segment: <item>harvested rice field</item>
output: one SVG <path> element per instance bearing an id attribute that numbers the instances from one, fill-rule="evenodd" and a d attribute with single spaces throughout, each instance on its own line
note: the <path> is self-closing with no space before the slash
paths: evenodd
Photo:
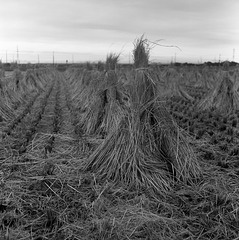
<path id="1" fill-rule="evenodd" d="M 116 240 L 163 239 L 174 240 L 239 239 L 239 101 L 238 92 L 239 74 L 238 67 L 177 66 L 151 66 L 148 62 L 148 50 L 140 38 L 134 48 L 135 64 L 127 68 L 117 63 L 119 55 L 109 54 L 103 69 L 96 65 L 80 67 L 70 67 L 62 73 L 53 68 L 42 68 L 28 69 L 25 73 L 18 70 L 6 74 L 2 71 L 0 88 L 0 239 L 37 240 L 53 239 L 57 240 L 96 239 Z"/>

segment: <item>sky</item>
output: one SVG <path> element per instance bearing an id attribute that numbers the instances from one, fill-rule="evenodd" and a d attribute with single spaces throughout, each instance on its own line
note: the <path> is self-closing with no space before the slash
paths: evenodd
<path id="1" fill-rule="evenodd" d="M 233 0 L 63 0 L 0 0 L 0 61 L 5 62 L 18 61 L 22 63 L 52 62 L 54 57 L 55 63 L 91 61 L 104 61 L 109 53 L 120 53 L 120 62 L 132 62 L 132 52 L 135 40 L 143 34 L 151 42 L 158 42 L 162 46 L 151 44 L 150 61 L 167 63 L 172 62 L 196 62 L 233 60 L 239 62 L 239 0 Z"/>

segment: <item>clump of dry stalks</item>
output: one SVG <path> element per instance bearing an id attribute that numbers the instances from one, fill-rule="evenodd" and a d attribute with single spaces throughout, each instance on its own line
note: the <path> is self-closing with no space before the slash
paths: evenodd
<path id="1" fill-rule="evenodd" d="M 85 164 L 84 169 L 94 171 L 101 179 L 110 179 L 118 183 L 122 183 L 131 188 L 142 189 L 146 188 L 151 189 L 162 196 L 170 189 L 175 181 L 180 181 L 187 182 L 200 176 L 201 172 L 196 156 L 186 137 L 174 122 L 164 106 L 158 99 L 158 88 L 156 80 L 152 71 L 148 68 L 149 56 L 149 52 L 147 49 L 146 39 L 141 38 L 136 41 L 134 52 L 135 65 L 136 69 L 133 70 L 127 87 L 127 91 L 129 96 L 129 104 L 119 110 L 120 116 L 117 120 L 118 122 L 111 131 L 109 131 L 105 139 L 92 154 Z"/>
<path id="2" fill-rule="evenodd" d="M 104 71 L 105 69 L 105 63 L 101 61 L 98 61 L 97 64 L 97 70 L 100 71 Z"/>
<path id="3" fill-rule="evenodd" d="M 84 132 L 89 135 L 100 134 L 105 134 L 114 129 L 118 122 L 121 117 L 122 106 L 121 105 L 121 96 L 120 92 L 117 87 L 119 85 L 117 75 L 115 70 L 119 55 L 113 54 L 107 55 L 106 63 L 108 70 L 104 72 L 100 72 L 96 71 L 90 75 L 88 83 L 86 85 L 84 79 L 82 83 L 84 89 L 82 92 L 81 96 L 84 96 L 85 101 L 82 105 L 85 111 L 82 117 L 82 127 Z"/>
<path id="4" fill-rule="evenodd" d="M 13 73 L 13 77 L 15 86 L 15 89 L 13 90 L 18 90 L 20 87 L 21 82 L 23 78 L 23 76 L 20 70 L 18 69 L 14 69 Z"/>
<path id="5" fill-rule="evenodd" d="M 211 90 L 205 98 L 198 104 L 198 108 L 201 110 L 205 110 L 209 109 L 211 110 L 215 110 L 223 114 L 228 114 L 236 110 L 239 110 L 239 103 L 238 82 L 233 79 L 229 74 L 228 72 L 222 72 L 216 88 Z"/>
<path id="6" fill-rule="evenodd" d="M 117 65 L 119 60 L 119 56 L 121 56 L 119 54 L 111 53 L 109 55 L 108 53 L 106 60 L 105 67 L 107 71 L 110 70 L 116 70 Z"/>
<path id="7" fill-rule="evenodd" d="M 192 101 L 193 99 L 193 97 L 188 94 L 183 88 L 180 83 L 180 81 L 182 77 L 179 72 L 175 69 L 171 67 L 169 68 L 167 68 L 164 74 L 165 84 L 165 88 L 162 94 L 160 95 L 167 96 L 173 96 L 182 98 Z"/>
<path id="8" fill-rule="evenodd" d="M 134 62 L 134 66 L 135 68 L 139 68 L 144 67 L 142 68 L 147 68 L 149 64 L 150 51 L 150 47 L 148 42 L 147 39 L 144 39 L 144 35 L 143 34 L 140 38 L 136 39 L 135 44 L 134 42 L 133 58 Z"/>
<path id="9" fill-rule="evenodd" d="M 5 73 L 4 69 L 0 69 L 0 79 L 5 77 Z"/>

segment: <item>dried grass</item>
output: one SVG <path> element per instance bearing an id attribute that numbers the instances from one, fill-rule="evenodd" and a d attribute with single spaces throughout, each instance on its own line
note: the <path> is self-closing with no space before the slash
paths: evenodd
<path id="1" fill-rule="evenodd" d="M 123 110 L 121 105 L 119 89 L 118 91 L 117 87 L 118 81 L 117 76 L 115 72 L 111 70 L 103 74 L 104 78 L 98 79 L 99 83 L 94 86 L 90 84 L 88 88 L 86 88 L 85 94 L 91 97 L 86 98 L 89 99 L 88 103 L 85 107 L 86 111 L 82 117 L 82 125 L 83 131 L 87 134 L 99 134 L 103 133 L 103 134 L 107 133 L 116 127 L 122 114 Z"/>
<path id="2" fill-rule="evenodd" d="M 229 114 L 229 113 L 239 109 L 239 95 L 237 89 L 237 85 L 227 72 L 224 72 L 219 80 L 217 85 L 216 88 L 211 90 L 208 94 L 198 105 L 198 109 L 203 110 L 209 109 L 211 110 L 215 110 L 223 114 Z"/>
<path id="3" fill-rule="evenodd" d="M 96 172 L 96 175 L 103 179 L 110 179 L 118 183 L 122 183 L 131 188 L 141 189 L 144 188 L 150 188 L 158 194 L 162 196 L 172 187 L 174 181 L 182 181 L 186 182 L 199 177 L 201 175 L 201 171 L 192 147 L 188 144 L 187 139 L 174 122 L 164 106 L 157 98 L 157 85 L 150 76 L 150 71 L 146 70 L 135 70 L 134 78 L 131 79 L 131 86 L 128 91 L 130 96 L 130 107 L 125 110 L 123 115 L 115 129 L 109 133 L 105 139 L 92 154 L 86 163 L 84 169 Z"/>
<path id="4" fill-rule="evenodd" d="M 148 40 L 144 38 L 144 35 L 141 36 L 141 37 L 135 40 L 133 53 L 134 67 L 137 68 L 147 68 L 149 65 L 150 47 L 149 46 Z"/>
<path id="5" fill-rule="evenodd" d="M 176 69 L 172 68 L 168 68 L 165 72 L 164 74 L 165 82 L 165 87 L 164 91 L 161 91 L 160 95 L 166 97 L 171 96 L 169 97 L 174 96 L 179 97 L 192 101 L 193 99 L 193 97 L 188 94 L 183 88 L 181 85 L 181 76 Z"/>
<path id="6" fill-rule="evenodd" d="M 197 168 L 198 163 L 193 161 L 195 152 L 189 152 L 190 146 L 185 135 L 175 124 L 155 94 L 157 90 L 153 75 L 149 70 L 132 71 L 127 93 L 129 100 L 121 119 L 117 120 L 119 124 L 109 133 L 90 158 L 97 157 L 95 161 L 84 160 L 80 152 L 76 158 L 73 147 L 76 143 L 69 133 L 70 129 L 62 124 L 67 134 L 55 134 L 58 143 L 64 143 L 64 147 L 59 145 L 59 151 L 54 151 L 43 159 L 42 153 L 45 143 L 51 135 L 39 135 L 27 149 L 27 153 L 20 156 L 10 151 L 9 144 L 15 139 L 8 139 L 10 142 L 0 142 L 0 181 L 1 185 L 0 198 L 0 235 L 5 239 L 155 239 L 238 239 L 239 213 L 238 169 L 222 169 L 205 161 L 202 165 L 203 171 L 203 178 L 199 184 L 188 185 L 187 181 L 199 175 L 201 170 Z M 117 101 L 118 90 L 123 91 L 118 84 L 105 84 L 113 79 L 115 72 L 104 75 L 104 81 L 100 88 L 106 87 L 107 106 Z M 90 163 L 96 175 L 79 171 L 86 162 Z M 110 178 L 116 181 L 116 185 L 108 181 L 98 181 L 97 175 L 103 179 Z M 115 111 L 108 109 L 106 122 L 110 122 L 110 118 Z M 65 112 L 62 116 L 68 122 L 69 112 Z M 76 82 L 75 87 L 81 87 Z M 134 187 L 138 191 L 131 191 Z"/>
<path id="7" fill-rule="evenodd" d="M 119 61 L 119 58 L 120 54 L 113 53 L 109 53 L 111 54 L 108 54 L 106 59 L 105 68 L 107 71 L 110 70 L 116 70 L 117 65 Z"/>

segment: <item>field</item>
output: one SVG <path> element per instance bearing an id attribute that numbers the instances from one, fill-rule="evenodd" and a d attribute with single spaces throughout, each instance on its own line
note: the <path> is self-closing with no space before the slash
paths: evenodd
<path id="1" fill-rule="evenodd" d="M 75 239 L 138 239 L 196 239 L 200 240 L 211 239 L 239 239 L 239 100 L 237 96 L 239 73 L 237 67 L 182 66 L 151 66 L 144 68 L 115 66 L 116 60 L 112 66 L 106 64 L 106 71 L 102 71 L 99 66 L 71 68 L 61 73 L 53 68 L 39 68 L 2 74 L 0 85 L 0 187 L 0 239 L 32 239 L 36 240 L 55 239 Z"/>

